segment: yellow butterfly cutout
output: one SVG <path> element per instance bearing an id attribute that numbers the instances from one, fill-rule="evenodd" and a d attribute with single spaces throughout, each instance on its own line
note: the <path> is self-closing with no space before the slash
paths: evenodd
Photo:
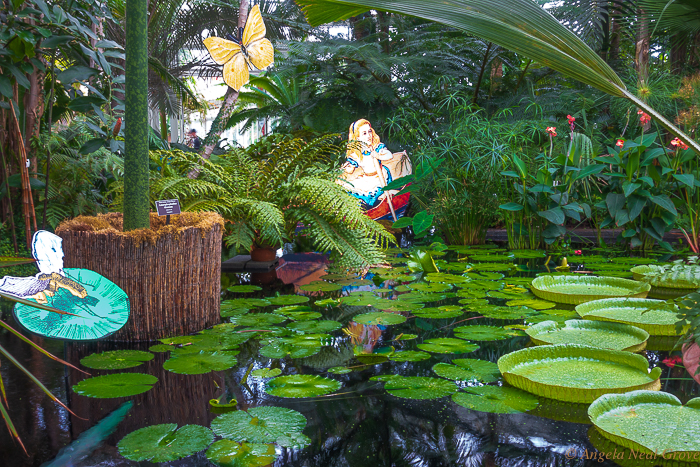
<path id="1" fill-rule="evenodd" d="M 204 43 L 213 59 L 218 65 L 224 65 L 223 76 L 226 83 L 232 88 L 237 91 L 249 81 L 249 65 L 251 64 L 260 70 L 272 64 L 274 60 L 274 50 L 271 42 L 265 38 L 266 28 L 258 5 L 254 5 L 251 9 L 243 31 L 241 43 L 217 37 L 208 37 Z"/>

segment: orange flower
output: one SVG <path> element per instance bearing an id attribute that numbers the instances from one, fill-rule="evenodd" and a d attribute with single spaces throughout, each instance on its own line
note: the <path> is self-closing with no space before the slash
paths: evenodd
<path id="1" fill-rule="evenodd" d="M 684 149 L 682 150 L 687 150 L 688 148 L 688 146 L 682 141 L 677 137 L 671 141 L 671 145 L 677 148 Z"/>
<path id="2" fill-rule="evenodd" d="M 640 109 L 638 111 L 638 115 L 640 115 L 640 122 L 643 126 L 644 125 L 649 122 L 650 122 L 651 118 L 650 116 Z"/>
<path id="3" fill-rule="evenodd" d="M 556 127 L 548 127 L 547 126 L 546 131 L 551 137 L 556 137 L 557 135 L 556 131 Z"/>
<path id="4" fill-rule="evenodd" d="M 622 148 L 624 145 L 625 141 L 622 139 L 618 139 L 616 142 L 616 146 Z"/>

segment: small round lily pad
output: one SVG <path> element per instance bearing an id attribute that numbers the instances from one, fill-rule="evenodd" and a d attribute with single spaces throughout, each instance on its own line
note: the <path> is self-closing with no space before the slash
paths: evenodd
<path id="1" fill-rule="evenodd" d="M 433 371 L 441 377 L 458 381 L 470 381 L 474 380 L 486 383 L 497 381 L 500 377 L 500 372 L 496 364 L 488 361 L 475 359 L 455 359 L 451 364 L 443 363 L 439 363 L 433 366 Z"/>
<path id="2" fill-rule="evenodd" d="M 534 409 L 538 404 L 538 398 L 528 393 L 515 388 L 504 386 L 482 386 L 480 387 L 468 387 L 464 389 L 468 393 L 460 392 L 452 395 L 452 400 L 457 404 L 472 410 L 491 413 L 501 413 L 505 414 L 520 413 Z"/>
<path id="3" fill-rule="evenodd" d="M 479 349 L 479 346 L 461 339 L 449 338 L 436 338 L 427 340 L 423 343 L 417 345 L 418 348 L 425 351 L 435 353 L 456 354 L 473 352 Z"/>
<path id="4" fill-rule="evenodd" d="M 263 307 L 271 305 L 268 300 L 256 298 L 238 298 L 236 299 L 232 299 L 221 302 L 221 307 L 238 308 L 246 308 Z"/>
<path id="5" fill-rule="evenodd" d="M 310 297 L 299 295 L 281 295 L 274 297 L 267 297 L 266 299 L 273 305 L 294 305 L 308 302 Z"/>
<path id="6" fill-rule="evenodd" d="M 207 351 L 202 351 L 197 353 L 191 353 L 172 356 L 163 364 L 163 368 L 174 373 L 183 374 L 203 374 L 212 371 L 222 371 L 230 368 L 238 364 L 236 357 L 237 351 L 221 351 L 217 352 Z"/>
<path id="7" fill-rule="evenodd" d="M 388 380 L 385 384 L 385 388 L 389 394 L 402 398 L 411 399 L 435 399 L 447 396 L 456 392 L 457 390 L 455 383 L 441 379 L 426 377 L 397 377 Z"/>
<path id="8" fill-rule="evenodd" d="M 130 433 L 119 441 L 118 448 L 121 455 L 130 460 L 138 462 L 144 461 L 159 462 L 169 462 L 189 456 L 206 448 L 213 442 L 214 436 L 208 428 L 197 425 L 186 425 L 177 430 L 177 424 L 162 424 L 145 427 Z"/>
<path id="9" fill-rule="evenodd" d="M 252 408 L 247 411 L 238 411 L 226 413 L 215 418 L 211 423 L 212 430 L 219 436 L 235 441 L 241 442 L 245 441 L 255 443 L 277 443 L 286 447 L 299 447 L 308 444 L 308 438 L 301 433 L 307 422 L 306 417 L 297 411 L 282 407 L 261 406 Z"/>
<path id="10" fill-rule="evenodd" d="M 251 375 L 258 378 L 272 378 L 277 376 L 281 374 L 281 369 L 277 368 L 264 368 L 256 370 L 251 372 Z"/>
<path id="11" fill-rule="evenodd" d="M 422 361 L 430 358 L 431 357 L 429 353 L 420 351 L 398 351 L 389 357 L 390 360 L 397 362 L 411 362 Z"/>
<path id="12" fill-rule="evenodd" d="M 298 333 L 327 333 L 339 329 L 343 326 L 340 322 L 331 320 L 301 320 L 288 325 L 287 328 Z"/>
<path id="13" fill-rule="evenodd" d="M 429 293 L 449 291 L 452 287 L 449 285 L 437 282 L 433 283 L 425 283 L 419 282 L 417 283 L 408 284 L 408 287 L 414 290 L 425 292 L 431 292 Z"/>
<path id="14" fill-rule="evenodd" d="M 249 293 L 262 290 L 262 288 L 258 286 L 254 285 L 235 285 L 227 288 L 228 291 L 236 293 Z"/>
<path id="15" fill-rule="evenodd" d="M 536 310 L 543 310 L 553 308 L 556 306 L 556 303 L 544 300 L 536 299 L 514 299 L 516 300 L 511 300 L 505 303 L 508 306 L 524 306 Z"/>
<path id="16" fill-rule="evenodd" d="M 89 355 L 80 360 L 81 364 L 89 368 L 95 369 L 110 370 L 130 368 L 138 366 L 153 359 L 154 355 L 149 352 L 134 350 L 118 350 L 114 351 L 108 351 L 101 353 L 97 353 Z"/>
<path id="17" fill-rule="evenodd" d="M 303 291 L 312 292 L 328 292 L 337 291 L 342 289 L 341 285 L 323 281 L 312 281 L 314 282 L 300 286 L 299 289 Z"/>
<path id="18" fill-rule="evenodd" d="M 491 341 L 508 339 L 515 335 L 511 332 L 500 327 L 483 325 L 468 325 L 454 328 L 455 337 L 462 339 L 481 341 Z"/>
<path id="19" fill-rule="evenodd" d="M 373 325 L 393 325 L 400 324 L 406 321 L 406 317 L 402 315 L 394 313 L 373 312 L 358 315 L 353 318 L 355 322 L 362 324 Z"/>
<path id="20" fill-rule="evenodd" d="M 94 377 L 83 380 L 72 387 L 73 391 L 78 394 L 89 397 L 98 398 L 112 398 L 125 397 L 143 393 L 151 389 L 158 380 L 155 376 L 139 373 L 118 373 Z"/>
<path id="21" fill-rule="evenodd" d="M 241 443 L 226 439 L 221 439 L 212 444 L 206 453 L 207 459 L 213 463 L 221 467 L 261 467 L 271 465 L 277 458 L 276 450 L 274 444 Z"/>
<path id="22" fill-rule="evenodd" d="M 252 313 L 250 314 L 235 316 L 231 317 L 231 323 L 241 326 L 250 326 L 254 327 L 275 324 L 280 323 L 287 320 L 288 318 L 282 315 L 271 313 Z"/>
<path id="23" fill-rule="evenodd" d="M 349 368 L 340 366 L 336 366 L 336 367 L 329 368 L 327 371 L 330 373 L 335 374 L 346 374 L 351 372 L 353 371 Z"/>
<path id="24" fill-rule="evenodd" d="M 268 381 L 266 387 L 266 392 L 271 395 L 279 397 L 294 398 L 316 397 L 337 391 L 341 387 L 341 383 L 335 380 L 319 376 L 305 375 L 291 375 L 289 376 L 281 376 Z"/>

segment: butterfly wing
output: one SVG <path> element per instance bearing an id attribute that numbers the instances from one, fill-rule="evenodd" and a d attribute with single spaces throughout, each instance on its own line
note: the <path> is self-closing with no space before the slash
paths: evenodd
<path id="1" fill-rule="evenodd" d="M 234 56 L 232 60 L 228 62 L 224 65 L 223 74 L 224 79 L 228 86 L 237 91 L 249 81 L 249 72 L 246 60 L 242 53 L 239 53 Z"/>
<path id="2" fill-rule="evenodd" d="M 248 57 L 254 66 L 259 69 L 262 69 L 272 64 L 274 60 L 274 51 L 272 43 L 267 38 L 263 38 L 253 42 L 246 47 L 248 53 Z"/>
<path id="3" fill-rule="evenodd" d="M 213 36 L 207 38 L 203 41 L 213 59 L 217 64 L 222 65 L 231 62 L 235 55 L 239 53 L 242 57 L 241 46 L 232 41 Z"/>
<path id="4" fill-rule="evenodd" d="M 242 43 L 247 47 L 253 42 L 264 38 L 266 33 L 266 29 L 260 10 L 259 5 L 256 4 L 250 9 L 246 24 L 243 33 Z"/>

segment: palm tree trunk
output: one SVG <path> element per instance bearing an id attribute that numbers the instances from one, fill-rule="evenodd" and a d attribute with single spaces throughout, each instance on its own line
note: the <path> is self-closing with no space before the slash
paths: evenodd
<path id="1" fill-rule="evenodd" d="M 124 130 L 125 142 L 124 173 L 124 231 L 150 227 L 148 135 L 148 108 L 147 95 L 148 91 L 147 2 L 143 0 L 126 0 L 126 20 L 125 31 L 126 35 L 125 98 L 125 126 Z"/>
<path id="2" fill-rule="evenodd" d="M 643 9 L 639 8 L 637 16 L 638 24 L 637 29 L 635 53 L 635 67 L 638 74 L 638 78 L 641 83 L 646 83 L 648 78 L 649 64 L 650 36 L 648 16 L 646 14 Z"/>
<path id="3" fill-rule="evenodd" d="M 205 159 L 209 159 L 219 140 L 220 135 L 226 128 L 227 123 L 234 110 L 238 97 L 238 92 L 229 87 L 226 92 L 219 112 L 213 122 L 209 132 L 205 138 L 200 151 L 200 156 Z M 249 9 L 249 0 L 241 0 L 239 10 L 238 27 L 242 29 L 245 25 Z M 200 171 L 194 170 L 187 176 L 195 179 Z"/>
<path id="4" fill-rule="evenodd" d="M 671 36 L 670 64 L 671 74 L 680 75 L 686 66 L 687 56 L 687 46 L 689 42 L 689 35 L 682 33 L 678 33 Z"/>

